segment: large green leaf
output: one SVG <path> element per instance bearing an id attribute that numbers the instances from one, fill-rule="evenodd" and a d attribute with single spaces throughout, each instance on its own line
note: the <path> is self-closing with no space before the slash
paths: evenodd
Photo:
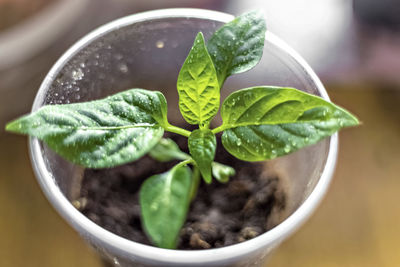
<path id="1" fill-rule="evenodd" d="M 155 146 L 149 151 L 149 155 L 153 158 L 161 162 L 165 162 L 175 160 L 185 160 L 190 158 L 191 157 L 187 154 L 181 151 L 178 145 L 172 140 L 168 138 L 161 138 L 161 139 L 156 146 Z"/>
<path id="2" fill-rule="evenodd" d="M 219 128 L 225 130 L 222 136 L 222 144 L 230 153 L 240 159 L 248 161 L 258 161 L 270 159 L 290 153 L 308 145 L 314 144 L 344 127 L 358 125 L 358 120 L 347 111 L 319 97 L 305 93 L 293 88 L 269 87 L 263 86 L 243 89 L 236 92 L 227 97 L 222 106 L 221 113 L 223 125 Z"/>
<path id="3" fill-rule="evenodd" d="M 190 153 L 192 157 L 196 162 L 204 180 L 208 183 L 211 183 L 212 178 L 211 175 L 211 164 L 214 160 L 216 149 L 216 138 L 214 134 L 209 129 L 205 130 L 198 129 L 193 131 L 189 137 L 188 141 L 188 145 Z"/>
<path id="4" fill-rule="evenodd" d="M 111 167 L 138 159 L 150 150 L 159 140 L 163 134 L 162 125 L 166 123 L 166 100 L 160 92 L 154 92 L 141 89 L 133 89 L 99 100 L 74 104 L 44 106 L 34 113 L 24 116 L 8 124 L 6 130 L 30 135 L 42 140 L 46 143 L 56 152 L 72 162 L 88 167 L 96 168 Z"/>
<path id="5" fill-rule="evenodd" d="M 215 116 L 218 111 L 220 103 L 220 97 L 218 80 L 214 66 L 205 46 L 203 34 L 199 33 L 196 38 L 192 48 L 180 71 L 177 82 L 177 87 L 179 95 L 179 108 L 184 118 L 188 123 L 193 124 L 208 125 L 209 121 Z"/>
<path id="6" fill-rule="evenodd" d="M 140 200 L 142 219 L 142 224 L 146 232 L 155 245 L 164 248 L 175 249 L 179 232 L 185 221 L 190 202 L 191 180 L 191 173 L 189 167 L 178 165 L 169 171 L 162 174 L 155 175 L 147 179 L 142 185 L 140 192 Z"/>
<path id="7" fill-rule="evenodd" d="M 213 34 L 207 44 L 207 48 L 215 65 L 220 86 L 221 87 L 227 77 L 233 74 L 240 73 L 251 69 L 259 62 L 262 56 L 264 44 L 266 28 L 265 21 L 261 12 L 253 11 L 252 12 L 246 13 L 236 18 L 230 22 L 224 25 Z"/>

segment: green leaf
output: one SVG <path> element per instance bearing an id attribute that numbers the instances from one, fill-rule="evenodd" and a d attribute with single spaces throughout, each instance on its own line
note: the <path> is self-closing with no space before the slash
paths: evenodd
<path id="1" fill-rule="evenodd" d="M 168 138 L 162 138 L 156 146 L 152 148 L 152 150 L 148 153 L 151 157 L 161 162 L 165 162 L 175 160 L 185 160 L 190 159 L 190 155 L 187 154 L 179 149 L 179 146 L 172 140 Z M 212 162 L 212 174 L 219 182 L 224 183 L 228 182 L 229 178 L 235 174 L 235 170 L 231 167 L 217 162 Z M 197 181 L 193 186 L 193 191 L 196 192 L 198 184 L 197 174 L 199 171 L 198 167 L 193 166 L 193 173 L 192 177 L 193 181 Z M 194 197 L 195 193 L 192 194 Z"/>
<path id="2" fill-rule="evenodd" d="M 212 173 L 215 179 L 222 183 L 224 183 L 228 182 L 230 177 L 235 175 L 235 170 L 231 167 L 217 162 L 213 162 L 212 165 Z"/>
<path id="3" fill-rule="evenodd" d="M 161 138 L 161 140 L 150 150 L 149 155 L 156 160 L 160 161 L 161 162 L 165 162 L 175 160 L 185 160 L 190 158 L 191 157 L 187 154 L 181 151 L 178 145 L 172 140 L 168 138 Z"/>
<path id="4" fill-rule="evenodd" d="M 191 173 L 189 167 L 177 165 L 169 171 L 162 174 L 155 175 L 147 179 L 142 185 L 140 191 L 140 200 L 142 219 L 142 223 L 145 231 L 156 246 L 163 248 L 168 248 L 172 249 L 176 247 L 177 240 L 179 232 L 185 221 L 190 202 L 191 178 Z"/>
<path id="5" fill-rule="evenodd" d="M 31 135 L 45 142 L 56 152 L 72 162 L 86 167 L 97 168 L 110 167 L 136 160 L 148 152 L 161 138 L 164 130 L 161 126 L 166 123 L 166 112 L 167 107 L 165 98 L 161 93 L 139 89 L 131 89 L 100 100 L 74 104 L 44 106 L 34 113 L 24 116 L 8 124 L 6 129 L 13 132 Z"/>
<path id="6" fill-rule="evenodd" d="M 191 124 L 208 125 L 210 120 L 215 116 L 219 109 L 220 101 L 219 85 L 214 66 L 205 46 L 203 34 L 199 33 L 196 38 L 187 58 L 186 59 L 181 69 L 178 77 L 177 86 L 179 97 L 179 108 L 185 120 Z"/>
<path id="7" fill-rule="evenodd" d="M 211 164 L 214 160 L 216 149 L 216 138 L 214 134 L 209 130 L 204 130 L 198 129 L 193 131 L 189 137 L 188 141 L 188 145 L 190 153 L 193 158 L 197 164 L 201 174 L 206 183 L 211 183 L 212 178 L 211 175 Z"/>
<path id="8" fill-rule="evenodd" d="M 255 11 L 246 13 L 236 18 L 230 22 L 224 25 L 213 34 L 207 44 L 207 48 L 214 63 L 216 69 L 220 88 L 227 77 L 231 75 L 247 71 L 254 67 L 260 60 L 262 56 L 264 44 L 266 28 L 265 21 L 261 12 Z"/>
<path id="9" fill-rule="evenodd" d="M 220 128 L 225 130 L 222 136 L 222 144 L 231 154 L 240 159 L 248 161 L 258 161 L 270 159 L 290 153 L 308 145 L 314 144 L 344 127 L 358 125 L 358 120 L 347 111 L 321 98 L 293 88 L 269 87 L 264 86 L 244 89 L 235 92 L 226 98 L 222 106 L 221 113 L 223 124 Z"/>

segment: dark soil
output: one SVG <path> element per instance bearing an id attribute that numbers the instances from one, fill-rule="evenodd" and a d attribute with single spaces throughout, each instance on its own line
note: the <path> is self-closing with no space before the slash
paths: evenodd
<path id="1" fill-rule="evenodd" d="M 216 161 L 232 166 L 238 173 L 226 184 L 222 184 L 214 180 L 211 186 L 201 182 L 196 198 L 191 205 L 187 220 L 181 231 L 178 249 L 200 249 L 215 248 L 235 244 L 255 237 L 274 227 L 279 222 L 279 218 L 285 208 L 286 196 L 281 179 L 275 175 L 269 175 L 265 170 L 264 163 L 251 163 L 238 160 L 226 152 L 218 139 Z M 114 233 L 131 240 L 150 245 L 149 241 L 141 227 L 138 194 L 141 183 L 150 176 L 167 171 L 178 162 L 160 163 L 147 156 L 135 162 L 114 168 L 97 170 L 87 169 L 84 174 L 81 192 L 81 197 L 77 203 L 83 213 L 97 224 Z M 186 138 L 181 138 L 177 136 L 171 136 L 182 148 L 187 147 Z"/>

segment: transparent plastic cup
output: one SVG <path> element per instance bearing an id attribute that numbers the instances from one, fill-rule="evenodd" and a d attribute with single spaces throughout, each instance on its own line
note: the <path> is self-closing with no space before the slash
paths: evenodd
<path id="1" fill-rule="evenodd" d="M 60 58 L 47 75 L 38 92 L 33 105 L 33 111 L 46 104 L 72 103 L 97 99 L 131 88 L 143 88 L 162 91 L 166 96 L 168 103 L 168 117 L 171 122 L 178 124 L 183 122 L 177 104 L 176 80 L 181 66 L 185 59 L 197 33 L 202 30 L 206 39 L 220 26 L 234 18 L 230 15 L 213 11 L 194 9 L 165 9 L 136 14 L 116 20 L 90 33 L 74 45 Z M 318 143 L 287 156 L 275 159 L 269 163 L 285 178 L 287 185 L 287 197 L 286 214 L 278 225 L 269 231 L 248 241 L 223 248 L 193 251 L 167 250 L 137 243 L 118 236 L 104 229 L 90 220 L 78 211 L 70 202 L 78 196 L 83 169 L 62 159 L 35 138 L 30 139 L 31 160 L 38 180 L 46 196 L 63 218 L 90 244 L 105 258 L 116 266 L 256 266 L 262 264 L 276 247 L 304 223 L 320 202 L 328 187 L 336 161 L 338 137 L 334 135 Z M 263 59 L 252 71 L 230 77 L 222 90 L 223 98 L 235 90 L 256 85 L 267 85 L 290 86 L 329 99 L 323 86 L 313 71 L 301 57 L 271 32 L 267 31 Z"/>

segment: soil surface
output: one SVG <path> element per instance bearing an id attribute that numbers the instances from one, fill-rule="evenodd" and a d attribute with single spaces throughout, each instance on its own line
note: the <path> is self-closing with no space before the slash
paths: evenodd
<path id="1" fill-rule="evenodd" d="M 280 178 L 267 172 L 264 163 L 251 163 L 238 160 L 224 150 L 218 137 L 216 161 L 233 167 L 236 171 L 236 175 L 226 184 L 222 184 L 213 179 L 211 186 L 201 182 L 196 198 L 192 203 L 185 223 L 181 231 L 178 248 L 186 250 L 215 248 L 239 243 L 257 236 L 265 232 L 278 224 L 286 204 L 286 195 Z M 140 209 L 138 201 L 139 190 L 142 182 L 150 176 L 164 172 L 174 166 L 177 162 L 160 163 L 147 156 L 135 162 L 114 168 L 97 170 L 89 169 L 85 170 L 81 191 L 81 198 L 74 202 L 86 216 L 99 225 L 112 232 L 128 239 L 138 242 L 151 245 L 147 237 L 142 230 L 140 219 Z M 182 148 L 187 147 L 186 138 L 170 135 Z"/>

